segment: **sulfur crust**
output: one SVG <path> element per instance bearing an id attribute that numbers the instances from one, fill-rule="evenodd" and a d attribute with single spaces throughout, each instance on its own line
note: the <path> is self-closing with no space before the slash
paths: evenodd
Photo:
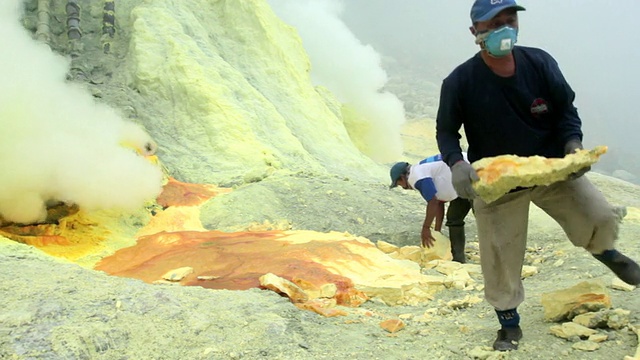
<path id="1" fill-rule="evenodd" d="M 547 158 L 540 156 L 523 157 L 512 155 L 508 155 L 486 158 L 477 161 L 472 164 L 481 179 L 473 184 L 475 190 L 482 199 L 488 203 L 493 202 L 514 188 L 549 185 L 556 182 L 567 180 L 570 174 L 596 163 L 602 154 L 607 152 L 607 146 L 598 146 L 590 150 L 580 150 L 563 158 Z"/>

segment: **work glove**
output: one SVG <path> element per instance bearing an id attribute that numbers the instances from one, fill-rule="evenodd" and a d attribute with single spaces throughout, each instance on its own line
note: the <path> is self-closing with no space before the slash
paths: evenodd
<path id="1" fill-rule="evenodd" d="M 583 146 L 580 140 L 572 139 L 567 142 L 564 149 L 565 151 L 565 155 L 572 154 L 578 150 L 582 150 Z M 569 175 L 568 180 L 573 180 L 578 178 L 582 176 L 587 172 L 591 170 L 591 166 L 586 167 L 581 169 Z"/>
<path id="2" fill-rule="evenodd" d="M 473 188 L 472 183 L 479 180 L 479 178 L 475 170 L 467 161 L 460 160 L 451 167 L 452 175 L 452 183 L 455 190 L 459 197 L 467 199 L 473 199 L 478 196 Z"/>

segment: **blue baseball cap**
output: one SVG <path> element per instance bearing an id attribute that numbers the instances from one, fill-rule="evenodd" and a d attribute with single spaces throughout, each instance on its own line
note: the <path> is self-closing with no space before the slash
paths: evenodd
<path id="1" fill-rule="evenodd" d="M 391 167 L 390 171 L 390 175 L 392 183 L 391 182 L 390 188 L 393 188 L 397 186 L 397 183 L 401 176 L 407 172 L 407 168 L 411 165 L 409 163 L 405 162 L 397 162 Z"/>
<path id="2" fill-rule="evenodd" d="M 515 0 L 476 0 L 473 5 L 471 9 L 470 16 L 473 23 L 491 20 L 494 17 L 503 10 L 510 8 L 514 8 L 518 11 L 527 10 L 523 7 L 518 5 Z"/>

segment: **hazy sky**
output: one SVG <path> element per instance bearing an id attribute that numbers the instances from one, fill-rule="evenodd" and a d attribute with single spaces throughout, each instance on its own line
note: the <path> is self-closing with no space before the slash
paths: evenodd
<path id="1" fill-rule="evenodd" d="M 636 154 L 635 145 L 640 127 L 635 117 L 640 85 L 640 32 L 635 25 L 640 8 L 640 0 L 623 0 L 615 2 L 596 0 L 520 0 L 520 4 L 528 9 L 520 14 L 519 44 L 543 48 L 556 58 L 565 76 L 577 94 L 575 103 L 584 122 L 585 144 L 589 146 L 600 144 L 609 145 L 614 152 Z M 363 43 L 370 44 L 383 55 L 407 59 L 433 70 L 434 81 L 438 81 L 460 63 L 473 55 L 478 50 L 468 29 L 471 0 L 346 0 L 342 19 Z"/>

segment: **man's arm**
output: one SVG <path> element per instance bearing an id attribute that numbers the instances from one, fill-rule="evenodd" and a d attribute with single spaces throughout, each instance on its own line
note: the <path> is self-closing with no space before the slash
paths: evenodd
<path id="1" fill-rule="evenodd" d="M 441 230 L 444 218 L 445 210 L 444 202 L 442 201 L 437 200 L 437 206 L 435 218 L 435 222 L 434 229 L 439 232 L 441 232 Z"/>
<path id="2" fill-rule="evenodd" d="M 557 127 L 562 144 L 568 144 L 571 140 L 581 142 L 583 137 L 581 127 L 582 124 L 576 108 L 573 103 L 575 99 L 575 94 L 563 75 L 555 59 L 548 55 L 547 63 L 546 76 L 549 88 L 552 98 L 552 103 L 558 113 L 558 122 Z"/>
<path id="3" fill-rule="evenodd" d="M 460 140 L 461 136 L 459 132 L 462 125 L 462 121 L 461 108 L 458 97 L 458 92 L 451 79 L 446 79 L 442 82 L 438 111 L 436 121 L 436 138 L 439 150 L 443 157 L 443 159 L 450 167 L 460 160 L 463 160 L 462 151 L 460 145 Z"/>
<path id="4" fill-rule="evenodd" d="M 428 247 L 433 246 L 433 241 L 435 241 L 431 234 L 430 228 L 433 220 L 437 218 L 438 212 L 438 207 L 440 202 L 435 196 L 437 192 L 432 178 L 428 177 L 419 180 L 414 184 L 414 188 L 419 191 L 421 195 L 427 203 L 426 211 L 421 233 L 421 242 L 423 246 Z M 444 214 L 444 209 L 441 210 Z"/>
<path id="5" fill-rule="evenodd" d="M 435 230 L 440 231 L 444 215 L 444 203 L 433 197 L 427 203 L 425 219 L 423 225 L 421 235 L 422 245 L 428 248 L 432 247 L 435 240 L 431 234 L 431 225 L 435 218 L 436 222 Z"/>

